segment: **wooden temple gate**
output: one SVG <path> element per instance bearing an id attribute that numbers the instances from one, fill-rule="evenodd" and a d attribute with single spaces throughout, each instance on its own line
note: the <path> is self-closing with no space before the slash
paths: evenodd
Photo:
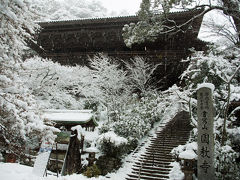
<path id="1" fill-rule="evenodd" d="M 165 77 L 165 84 L 159 86 L 168 87 L 177 82 L 179 76 L 187 65 L 179 62 L 190 55 L 189 48 L 193 47 L 198 50 L 202 50 L 203 47 L 205 47 L 205 43 L 197 39 L 202 20 L 202 16 L 199 17 L 191 21 L 185 28 L 185 32 L 171 33 L 159 36 L 155 42 L 146 42 L 139 45 L 135 45 L 131 48 L 128 48 L 125 44 L 122 35 L 122 29 L 125 24 L 136 23 L 139 21 L 138 16 L 128 16 L 124 17 L 114 17 L 106 18 L 86 19 L 62 21 L 40 22 L 39 24 L 42 28 L 42 29 L 38 36 L 37 42 L 41 49 L 36 46 L 34 49 L 43 57 L 49 58 L 64 65 L 88 65 L 88 56 L 92 57 L 98 53 L 103 53 L 111 57 L 122 59 L 127 61 L 136 56 L 146 57 L 150 63 L 159 63 L 160 65 L 155 75 L 157 81 Z M 200 8 L 199 10 L 179 12 L 170 13 L 168 18 L 175 21 L 178 25 L 185 22 L 202 11 Z"/>

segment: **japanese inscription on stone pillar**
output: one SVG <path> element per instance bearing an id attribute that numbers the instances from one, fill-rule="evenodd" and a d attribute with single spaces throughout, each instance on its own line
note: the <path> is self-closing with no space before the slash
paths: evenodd
<path id="1" fill-rule="evenodd" d="M 213 109 L 212 90 L 207 87 L 203 87 L 197 90 L 197 105 L 198 127 L 198 161 L 197 165 L 198 171 L 198 180 L 214 180 L 215 173 L 214 162 L 214 143 L 213 124 L 214 120 L 213 115 Z"/>

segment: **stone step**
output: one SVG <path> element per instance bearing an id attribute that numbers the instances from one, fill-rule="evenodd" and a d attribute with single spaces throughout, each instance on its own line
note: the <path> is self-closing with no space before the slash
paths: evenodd
<path id="1" fill-rule="evenodd" d="M 150 143 L 149 147 L 152 147 L 153 146 L 157 148 L 170 149 L 182 144 L 184 144 L 188 141 L 180 141 L 178 142 L 172 142 L 171 144 L 165 143 Z"/>
<path id="2" fill-rule="evenodd" d="M 145 149 L 149 152 L 156 152 L 161 151 L 167 153 L 169 153 L 172 149 L 173 148 L 163 147 L 165 148 L 160 147 L 150 146 L 149 147 Z"/>
<path id="3" fill-rule="evenodd" d="M 150 141 L 150 144 L 162 145 L 167 146 L 167 145 L 172 146 L 178 144 L 184 143 L 188 141 L 188 139 L 180 139 L 182 140 L 178 139 L 180 140 L 171 140 L 165 141 L 167 140 L 163 141 Z"/>
<path id="4" fill-rule="evenodd" d="M 169 154 L 163 155 L 165 154 L 156 154 L 150 153 L 152 154 L 144 154 L 139 157 L 143 158 L 147 158 L 162 159 L 172 159 L 172 156 Z"/>
<path id="5" fill-rule="evenodd" d="M 168 174 L 170 170 L 170 168 L 159 168 L 155 169 L 157 168 L 151 168 L 149 169 L 144 167 L 133 168 L 135 167 L 131 168 L 136 172 L 142 170 L 140 171 L 151 173 L 152 173 L 166 172 L 166 174 Z"/>
<path id="6" fill-rule="evenodd" d="M 157 170 L 148 170 L 140 168 L 139 169 L 135 169 L 133 168 L 132 174 L 139 174 L 139 173 L 150 176 L 161 175 L 168 175 L 170 170 L 170 168 L 168 171 L 164 170 L 159 171 Z"/>
<path id="7" fill-rule="evenodd" d="M 140 176 L 133 174 L 128 174 L 129 178 L 125 178 L 128 180 L 165 180 L 169 178 L 170 177 L 166 177 L 158 178 L 160 177 L 157 178 L 145 176 Z"/>
<path id="8" fill-rule="evenodd" d="M 147 177 L 154 178 L 168 178 L 169 177 L 168 174 L 170 173 L 166 172 L 167 173 L 161 172 L 161 175 L 160 173 L 152 174 L 154 173 L 141 172 L 141 170 L 139 174 L 139 172 L 134 172 L 133 170 L 132 174 L 134 174 Z"/>
<path id="9" fill-rule="evenodd" d="M 179 143 L 188 141 L 189 138 L 186 138 L 182 139 L 162 139 L 150 140 L 151 144 L 154 144 L 152 143 L 157 144 L 172 145 L 176 143 Z"/>
<path id="10" fill-rule="evenodd" d="M 145 169 L 160 170 L 169 170 L 173 167 L 171 165 L 157 166 L 149 166 L 144 164 L 140 165 L 138 165 L 134 164 L 133 167 L 134 168 L 138 168 L 139 169 L 140 168 Z"/>
<path id="11" fill-rule="evenodd" d="M 143 158 L 145 159 L 139 159 L 139 161 L 137 162 L 142 163 L 148 163 L 152 165 L 160 165 L 164 162 L 170 162 L 168 163 L 173 162 L 173 159 L 147 159 Z"/>
<path id="12" fill-rule="evenodd" d="M 147 157 L 140 157 L 140 162 L 141 160 L 146 161 L 150 161 L 154 163 L 160 162 L 164 161 L 162 162 L 169 162 L 170 161 L 171 162 L 175 160 L 171 157 L 172 158 L 169 158 L 165 157 L 167 158 L 156 157 L 152 156 L 152 157 L 145 156 Z"/>
<path id="13" fill-rule="evenodd" d="M 186 143 L 188 141 L 181 141 L 183 142 L 176 143 L 170 144 L 172 145 L 168 144 L 170 145 L 166 144 L 160 144 L 152 143 L 147 147 L 149 148 L 153 148 L 161 150 L 164 149 L 162 150 L 167 150 L 171 151 L 171 150 L 179 145 L 182 145 Z"/>
<path id="14" fill-rule="evenodd" d="M 160 158 L 167 158 L 167 159 L 171 157 L 172 157 L 170 153 L 171 152 L 161 152 L 160 150 L 158 154 L 156 151 L 149 151 L 144 154 L 142 154 L 143 157 L 147 156 L 146 157 L 158 156 Z"/>
<path id="15" fill-rule="evenodd" d="M 177 137 L 179 135 L 188 135 L 189 133 L 189 131 L 183 132 L 177 132 L 179 133 L 174 132 L 170 133 L 172 132 L 167 132 L 161 131 L 163 132 L 156 133 L 157 137 L 168 137 L 172 136 L 173 137 Z"/>
<path id="16" fill-rule="evenodd" d="M 147 167 L 151 167 L 149 166 L 154 167 L 159 167 L 166 168 L 171 167 L 170 164 L 170 162 L 164 162 L 164 161 L 153 164 L 152 162 L 144 162 L 136 161 L 135 164 L 136 166 L 140 166 L 141 167 L 142 166 Z"/>

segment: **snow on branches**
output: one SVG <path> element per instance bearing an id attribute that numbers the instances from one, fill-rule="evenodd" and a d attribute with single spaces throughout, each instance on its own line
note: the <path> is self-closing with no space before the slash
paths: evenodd
<path id="1" fill-rule="evenodd" d="M 38 108 L 36 102 L 26 86 L 24 84 L 19 76 L 19 72 L 22 67 L 22 56 L 26 47 L 25 45 L 26 40 L 32 39 L 32 35 L 38 27 L 32 20 L 34 15 L 29 7 L 29 1 L 27 0 L 22 1 L 18 0 L 11 1 L 9 0 L 0 0 L 0 75 L 0 139 L 1 143 L 5 144 L 6 149 L 13 151 L 16 153 L 22 153 L 21 148 L 25 147 L 26 142 L 32 138 L 37 136 L 41 139 L 46 140 L 51 142 L 54 138 L 53 132 L 58 130 L 45 124 L 37 111 Z"/>

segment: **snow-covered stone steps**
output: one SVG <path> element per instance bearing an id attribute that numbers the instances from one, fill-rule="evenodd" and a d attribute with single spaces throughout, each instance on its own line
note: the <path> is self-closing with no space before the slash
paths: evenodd
<path id="1" fill-rule="evenodd" d="M 169 159 L 171 158 L 143 158 L 145 159 L 140 159 L 139 163 L 140 162 L 147 163 L 152 163 L 152 165 L 157 165 L 162 163 L 163 162 L 169 162 L 170 161 L 171 163 L 172 159 L 173 158 Z"/>
<path id="2" fill-rule="evenodd" d="M 170 160 L 172 159 L 172 156 L 168 155 L 165 156 L 163 155 L 151 154 L 153 155 L 141 155 L 140 158 L 143 158 L 145 160 L 151 160 L 155 161 L 156 160 L 160 161 L 163 160 L 161 161 Z"/>
<path id="3" fill-rule="evenodd" d="M 181 144 L 187 141 L 187 140 L 185 141 L 174 141 L 176 142 L 169 144 L 171 143 L 161 144 L 151 144 L 145 149 L 149 149 L 151 151 L 156 151 L 160 150 L 160 149 L 164 151 L 168 151 L 175 147 L 176 147 L 177 144 Z"/>
<path id="4" fill-rule="evenodd" d="M 154 167 L 160 167 L 167 168 L 171 167 L 170 164 L 170 162 L 165 162 L 167 161 L 163 162 L 165 161 L 160 161 L 156 163 L 154 163 L 151 161 L 152 162 L 144 161 L 146 162 L 136 161 L 134 166 L 143 167 L 143 166 L 146 167 L 151 167 L 149 166 Z"/>
<path id="5" fill-rule="evenodd" d="M 133 170 L 135 168 L 136 170 L 136 167 L 139 171 L 139 168 L 149 170 L 149 169 L 152 170 L 158 170 L 156 171 L 163 170 L 163 171 L 168 170 L 169 172 L 169 168 L 173 167 L 169 165 L 162 166 L 164 167 L 155 166 L 151 166 L 143 165 L 145 166 L 137 165 L 133 165 Z"/>
<path id="6" fill-rule="evenodd" d="M 164 128 L 162 126 L 156 133 L 156 135 L 149 139 L 150 143 L 145 149 L 145 152 L 138 157 L 132 168 L 131 174 L 128 174 L 127 180 L 152 180 L 156 179 L 161 180 L 169 178 L 168 175 L 172 167 L 170 163 L 174 161 L 174 159 L 170 153 L 173 148 L 181 144 L 185 144 L 189 137 L 191 128 L 188 113 L 183 111 L 179 113 L 167 124 L 166 124 Z"/>
<path id="7" fill-rule="evenodd" d="M 131 174 L 127 175 L 131 178 L 125 178 L 128 180 L 165 180 L 169 178 L 169 176 L 160 175 L 156 177 L 152 176 L 148 174 L 141 173 L 140 175 L 138 174 Z"/>
<path id="8" fill-rule="evenodd" d="M 170 170 L 171 169 L 167 169 L 161 168 L 163 169 L 159 168 L 158 170 L 154 169 L 149 169 L 141 168 L 141 172 L 145 173 L 158 174 L 159 175 L 164 174 L 168 175 Z M 139 172 L 139 168 L 134 168 L 132 169 L 134 174 L 134 172 Z"/>

